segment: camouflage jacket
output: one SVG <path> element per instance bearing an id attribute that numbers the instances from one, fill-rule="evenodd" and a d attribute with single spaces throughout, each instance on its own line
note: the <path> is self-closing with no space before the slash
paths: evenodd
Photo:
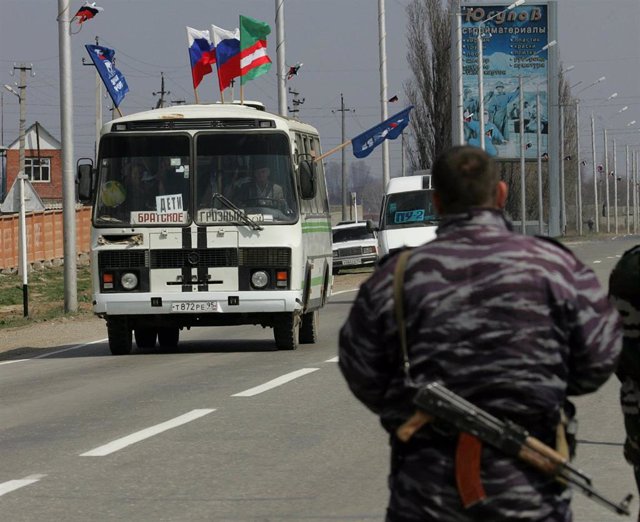
<path id="1" fill-rule="evenodd" d="M 552 241 L 513 233 L 500 211 L 478 209 L 464 215 L 450 216 L 442 222 L 435 241 L 414 249 L 406 268 L 404 304 L 412 379 L 417 386 L 436 381 L 500 418 L 507 418 L 521 425 L 546 442 L 552 444 L 561 406 L 568 394 L 577 395 L 595 391 L 613 372 L 621 347 L 621 334 L 618 314 L 610 304 L 594 273 L 562 246 Z M 352 392 L 371 410 L 380 416 L 383 426 L 391 433 L 413 413 L 413 388 L 404 382 L 397 326 L 394 314 L 393 279 L 397 256 L 391 256 L 361 287 L 349 316 L 340 333 L 339 366 Z M 513 471 L 487 461 L 493 452 L 488 448 L 483 453 L 483 481 L 499 480 Z M 416 434 L 413 447 L 424 441 L 424 447 L 449 448 L 449 442 L 438 438 L 428 426 Z M 422 478 L 436 487 L 437 475 L 431 474 Z M 435 460 L 430 465 L 445 463 L 432 455 Z"/>

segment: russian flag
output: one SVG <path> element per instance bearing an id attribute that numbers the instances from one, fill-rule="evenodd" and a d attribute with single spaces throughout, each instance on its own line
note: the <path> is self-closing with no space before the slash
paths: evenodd
<path id="1" fill-rule="evenodd" d="M 212 66 L 216 61 L 215 47 L 211 42 L 208 30 L 197 30 L 187 26 L 187 31 L 190 59 L 194 90 L 198 86 L 204 76 L 212 72 Z"/>
<path id="2" fill-rule="evenodd" d="M 213 25 L 211 25 L 211 33 L 215 49 L 219 83 L 221 92 L 225 89 L 229 87 L 233 79 L 240 76 L 240 35 L 238 27 L 233 31 L 226 30 Z"/>

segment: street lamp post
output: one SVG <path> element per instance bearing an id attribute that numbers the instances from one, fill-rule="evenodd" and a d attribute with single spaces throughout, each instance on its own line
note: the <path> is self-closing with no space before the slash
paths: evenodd
<path id="1" fill-rule="evenodd" d="M 579 105 L 579 99 L 577 95 L 598 84 L 605 80 L 606 76 L 602 76 L 586 87 L 576 93 L 575 110 L 576 140 L 577 177 L 577 185 L 576 189 L 577 195 L 577 215 L 576 217 L 578 234 L 583 235 L 583 218 L 582 195 L 582 180 L 580 152 L 580 136 Z M 578 82 L 572 86 L 576 86 L 583 82 Z"/>
<path id="2" fill-rule="evenodd" d="M 5 84 L 4 88 L 13 94 L 18 98 L 20 115 L 19 124 L 19 169 L 17 179 L 19 183 L 19 253 L 19 271 L 22 277 L 23 305 L 23 316 L 27 318 L 29 314 L 28 297 L 28 279 L 27 256 L 26 218 L 25 209 L 25 195 L 24 184 L 26 176 L 24 171 L 25 165 L 25 127 L 26 113 L 24 101 L 24 94 L 26 90 L 26 86 L 23 80 L 20 86 L 20 94 L 9 85 Z"/>
<path id="3" fill-rule="evenodd" d="M 501 11 L 495 13 L 485 20 L 480 22 L 476 39 L 477 54 L 478 60 L 478 109 L 479 133 L 480 147 L 484 150 L 486 149 L 485 142 L 484 102 L 483 75 L 483 39 L 485 24 L 501 15 L 502 14 L 515 8 L 525 3 L 525 0 L 517 0 Z"/>

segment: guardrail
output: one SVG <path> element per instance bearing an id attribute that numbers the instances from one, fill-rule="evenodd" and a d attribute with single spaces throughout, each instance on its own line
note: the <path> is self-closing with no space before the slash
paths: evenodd
<path id="1" fill-rule="evenodd" d="M 26 214 L 27 255 L 29 263 L 50 261 L 64 258 L 63 237 L 63 210 L 50 210 L 39 212 L 31 212 Z M 13 214 L 0 216 L 0 269 L 7 269 L 16 268 L 19 264 L 19 214 Z M 76 248 L 78 254 L 90 252 L 91 213 L 91 207 L 81 207 L 76 209 Z"/>

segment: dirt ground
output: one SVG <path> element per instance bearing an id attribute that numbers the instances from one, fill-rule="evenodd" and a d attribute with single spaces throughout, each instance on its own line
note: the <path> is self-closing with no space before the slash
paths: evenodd
<path id="1" fill-rule="evenodd" d="M 105 321 L 90 314 L 85 314 L 72 317 L 61 317 L 20 327 L 0 329 L 0 361 L 31 356 L 45 348 L 57 347 L 61 349 L 74 345 L 81 339 L 85 342 L 102 339 L 107 337 Z M 334 276 L 333 293 L 356 288 L 372 273 L 372 269 L 354 269 Z"/>

